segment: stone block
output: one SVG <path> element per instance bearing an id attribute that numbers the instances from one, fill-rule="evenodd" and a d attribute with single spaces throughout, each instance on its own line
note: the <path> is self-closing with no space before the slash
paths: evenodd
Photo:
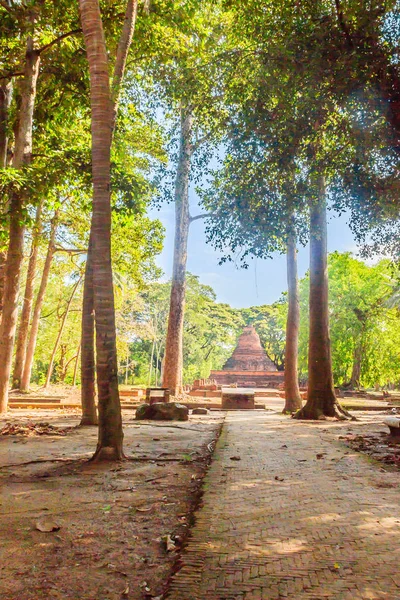
<path id="1" fill-rule="evenodd" d="M 224 390 L 222 393 L 222 409 L 255 409 L 255 397 L 254 390 L 248 391 L 243 390 L 233 391 L 234 390 L 226 391 Z"/>
<path id="2" fill-rule="evenodd" d="M 384 420 L 384 424 L 388 426 L 390 431 L 390 434 L 394 436 L 400 436 L 400 419 L 396 417 L 389 417 Z"/>
<path id="3" fill-rule="evenodd" d="M 158 402 L 151 404 L 143 404 L 138 407 L 136 411 L 136 420 L 145 420 L 143 419 L 162 421 L 187 421 L 189 417 L 189 412 L 187 407 L 181 404 L 173 402 Z"/>

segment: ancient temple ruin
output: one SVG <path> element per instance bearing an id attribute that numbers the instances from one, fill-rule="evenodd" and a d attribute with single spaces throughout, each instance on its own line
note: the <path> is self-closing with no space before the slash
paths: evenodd
<path id="1" fill-rule="evenodd" d="M 238 387 L 277 387 L 283 384 L 284 374 L 282 371 L 278 371 L 275 365 L 268 357 L 261 344 L 258 334 L 253 326 L 246 326 L 239 338 L 237 345 L 232 355 L 226 362 L 221 371 L 211 371 L 210 378 L 216 381 L 217 384 L 224 385 L 237 384 Z"/>

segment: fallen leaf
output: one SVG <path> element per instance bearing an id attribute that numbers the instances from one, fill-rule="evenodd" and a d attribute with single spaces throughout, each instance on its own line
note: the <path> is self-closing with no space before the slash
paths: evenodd
<path id="1" fill-rule="evenodd" d="M 283 482 L 281 481 L 284 481 L 284 478 L 280 478 L 279 476 L 275 476 L 275 480 Z"/>
<path id="2" fill-rule="evenodd" d="M 239 456 L 234 456 L 230 457 L 230 460 L 236 461 L 240 461 L 241 459 L 241 457 Z"/>
<path id="3" fill-rule="evenodd" d="M 128 596 L 130 589 L 129 585 L 128 584 L 122 592 L 121 595 L 122 599 L 123 598 Z"/>
<path id="4" fill-rule="evenodd" d="M 170 535 L 169 534 L 165 536 L 164 536 L 163 540 L 165 543 L 167 552 L 175 551 L 176 550 L 176 546 L 174 541 Z"/>
<path id="5" fill-rule="evenodd" d="M 53 520 L 48 518 L 43 518 L 45 519 L 40 519 L 36 524 L 35 528 L 41 532 L 49 532 L 58 531 L 60 530 L 60 526 L 57 522 Z"/>

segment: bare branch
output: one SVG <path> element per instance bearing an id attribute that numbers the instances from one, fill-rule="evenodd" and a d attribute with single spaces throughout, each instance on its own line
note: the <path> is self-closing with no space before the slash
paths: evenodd
<path id="1" fill-rule="evenodd" d="M 4 8 L 7 12 L 12 13 L 12 9 L 11 8 L 5 0 L 0 0 L 0 6 Z"/>
<path id="2" fill-rule="evenodd" d="M 203 213 L 189 218 L 190 223 L 194 221 L 210 217 L 215 216 L 215 213 Z"/>
<path id="3" fill-rule="evenodd" d="M 72 30 L 59 36 L 41 48 L 37 50 L 38 54 L 40 54 L 46 51 L 59 42 L 66 38 L 83 32 L 81 28 L 78 29 Z"/>
<path id="4" fill-rule="evenodd" d="M 13 77 L 17 77 L 24 76 L 24 72 L 10 72 L 4 75 L 0 75 L 0 80 L 7 79 L 12 79 Z"/>
<path id="5" fill-rule="evenodd" d="M 56 252 L 64 252 L 70 254 L 86 254 L 88 250 L 87 249 L 69 248 L 57 247 L 53 250 Z"/>
<path id="6" fill-rule="evenodd" d="M 354 46 L 350 31 L 345 19 L 344 16 L 343 10 L 341 6 L 340 0 L 335 0 L 336 11 L 339 24 L 339 25 L 343 32 L 345 36 L 348 43 L 349 47 L 353 47 Z"/>

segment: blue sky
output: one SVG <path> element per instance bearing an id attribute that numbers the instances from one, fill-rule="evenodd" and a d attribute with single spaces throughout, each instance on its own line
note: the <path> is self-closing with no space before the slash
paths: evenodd
<path id="1" fill-rule="evenodd" d="M 286 257 L 277 254 L 270 260 L 252 260 L 247 270 L 238 268 L 232 263 L 218 264 L 220 256 L 211 246 L 206 244 L 203 221 L 199 220 L 191 223 L 188 251 L 188 271 L 200 277 L 201 283 L 210 285 L 216 293 L 218 301 L 229 303 L 232 307 L 239 308 L 271 303 L 278 299 L 281 293 L 286 290 Z M 149 212 L 152 217 L 160 219 L 166 228 L 166 235 L 163 253 L 157 258 L 157 263 L 164 271 L 164 280 L 171 276 L 172 268 L 174 226 L 174 204 L 163 204 L 160 211 L 154 209 Z M 329 212 L 328 233 L 328 251 L 357 251 L 355 242 L 347 223 L 346 214 L 339 217 Z M 303 276 L 308 269 L 309 255 L 309 246 L 299 249 L 298 259 L 299 277 Z M 192 191 L 190 195 L 191 211 L 192 215 L 198 214 L 196 195 Z"/>

